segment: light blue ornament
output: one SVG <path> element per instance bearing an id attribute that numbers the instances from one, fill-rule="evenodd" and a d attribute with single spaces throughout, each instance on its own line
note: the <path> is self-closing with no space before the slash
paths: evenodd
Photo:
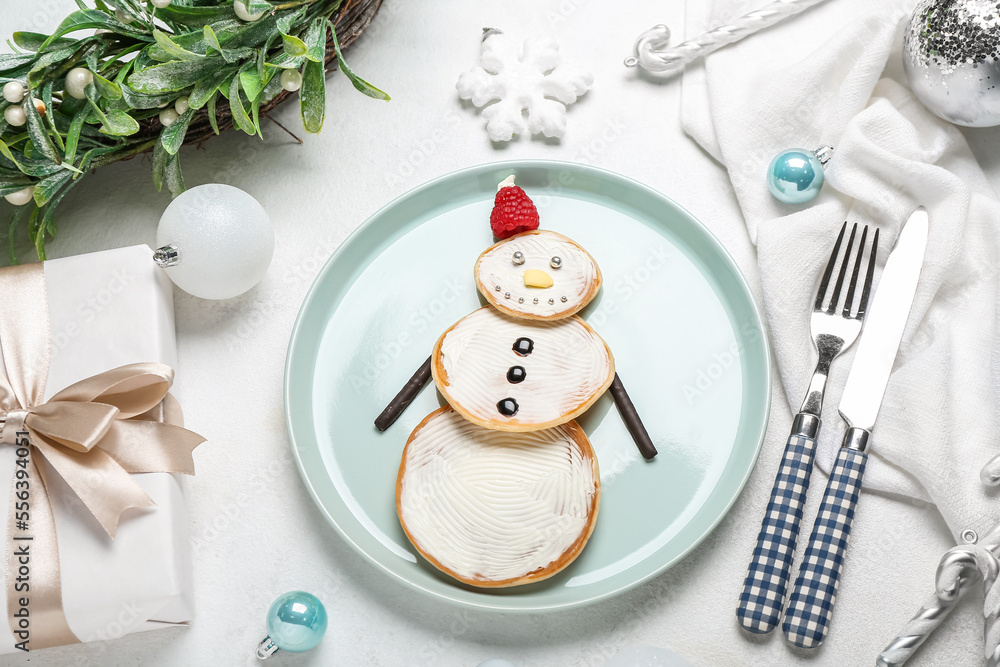
<path id="1" fill-rule="evenodd" d="M 307 651 L 318 645 L 326 632 L 328 621 L 327 613 L 321 601 L 312 594 L 301 591 L 293 591 L 277 597 L 268 611 L 266 621 L 268 636 L 260 642 L 257 651 L 257 658 L 265 659 L 279 650 L 294 653 Z"/>
<path id="2" fill-rule="evenodd" d="M 812 200 L 818 195 L 825 181 L 824 168 L 833 152 L 833 147 L 825 146 L 816 150 L 794 149 L 784 150 L 773 158 L 768 169 L 768 187 L 773 196 L 784 203 L 793 205 L 802 204 Z"/>

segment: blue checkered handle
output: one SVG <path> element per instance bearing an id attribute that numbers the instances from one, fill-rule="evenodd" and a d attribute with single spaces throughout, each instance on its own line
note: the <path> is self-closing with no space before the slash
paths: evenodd
<path id="1" fill-rule="evenodd" d="M 845 447 L 839 450 L 787 607 L 782 629 L 788 641 L 803 648 L 815 648 L 822 644 L 828 632 L 850 535 L 852 524 L 868 456 L 864 451 Z"/>
<path id="2" fill-rule="evenodd" d="M 812 416 L 813 428 L 803 429 L 801 415 L 789 436 L 753 552 L 736 612 L 740 625 L 747 631 L 759 634 L 769 633 L 778 625 L 787 591 L 789 578 L 814 459 L 819 420 Z"/>

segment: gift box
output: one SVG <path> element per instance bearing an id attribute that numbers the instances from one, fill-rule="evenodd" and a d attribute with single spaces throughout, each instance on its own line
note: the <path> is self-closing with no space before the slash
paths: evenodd
<path id="1" fill-rule="evenodd" d="M 134 632 L 186 624 L 191 619 L 193 598 L 188 521 L 180 481 L 174 472 L 189 472 L 190 451 L 201 439 L 180 427 L 177 402 L 166 392 L 177 364 L 171 284 L 144 245 L 0 269 L 0 380 L 0 419 L 6 418 L 0 446 L 0 533 L 7 555 L 6 574 L 0 586 L 9 623 L 0 623 L 0 654 L 52 645 L 110 639 Z M 49 354 L 42 391 L 38 374 L 46 346 Z M 3 385 L 22 399 L 3 404 Z M 48 344 L 30 350 L 33 340 L 44 339 L 46 326 Z M 27 476 L 24 460 L 29 452 L 34 477 Z M 90 427 L 83 437 L 63 432 Z M 37 395 L 27 398 L 33 381 Z"/>

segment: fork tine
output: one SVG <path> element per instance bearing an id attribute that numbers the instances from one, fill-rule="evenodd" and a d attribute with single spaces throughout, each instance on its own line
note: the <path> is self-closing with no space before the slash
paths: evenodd
<path id="1" fill-rule="evenodd" d="M 874 271 L 876 263 L 879 229 L 875 229 L 865 281 L 858 312 L 856 319 L 863 320 L 867 307 L 873 280 Z"/>
<path id="2" fill-rule="evenodd" d="M 847 247 L 845 251 L 844 258 L 840 268 L 831 301 L 827 312 L 832 315 L 835 311 L 839 300 L 851 254 L 855 237 L 857 226 L 856 222 L 852 228 Z"/>
<path id="3" fill-rule="evenodd" d="M 851 316 L 851 310 L 853 306 L 858 277 L 863 259 L 866 246 L 866 241 L 868 225 L 865 225 L 860 241 L 851 278 L 849 285 L 842 315 L 846 318 Z"/>
<path id="4" fill-rule="evenodd" d="M 846 228 L 846 220 L 841 229 L 823 274 L 820 285 L 817 290 L 817 295 L 814 309 L 818 311 L 822 310 L 826 292 L 839 252 Z"/>

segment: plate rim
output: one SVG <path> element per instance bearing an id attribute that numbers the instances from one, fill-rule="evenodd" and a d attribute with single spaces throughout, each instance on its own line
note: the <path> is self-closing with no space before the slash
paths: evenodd
<path id="1" fill-rule="evenodd" d="M 545 613 L 577 609 L 616 597 L 659 576 L 692 553 L 719 525 L 730 512 L 743 491 L 757 464 L 765 439 L 772 406 L 773 388 L 773 362 L 770 337 L 763 315 L 747 279 L 732 255 L 722 242 L 702 221 L 673 199 L 657 189 L 617 172 L 587 164 L 567 161 L 534 158 L 530 159 L 515 159 L 481 163 L 445 173 L 407 190 L 379 208 L 347 235 L 317 273 L 301 302 L 289 339 L 284 367 L 282 391 L 286 430 L 299 474 L 312 500 L 334 530 L 365 561 L 407 587 L 435 600 L 463 608 L 496 613 L 520 614 Z M 293 426 L 289 378 L 295 356 L 296 343 L 301 336 L 304 316 L 317 296 L 320 284 L 331 268 L 348 250 L 356 238 L 375 225 L 386 212 L 405 200 L 446 181 L 476 172 L 526 168 L 557 170 L 564 169 L 588 172 L 599 178 L 615 180 L 643 191 L 673 206 L 697 226 L 702 234 L 726 260 L 737 279 L 751 308 L 756 326 L 761 335 L 761 348 L 763 355 L 763 373 L 767 380 L 761 424 L 750 464 L 724 504 L 722 510 L 694 540 L 674 557 L 642 576 L 602 593 L 574 601 L 541 605 L 522 605 L 500 606 L 448 596 L 414 582 L 380 562 L 360 545 L 341 527 L 321 500 L 304 464 Z M 513 600 L 516 596 L 510 595 L 500 599 Z"/>

